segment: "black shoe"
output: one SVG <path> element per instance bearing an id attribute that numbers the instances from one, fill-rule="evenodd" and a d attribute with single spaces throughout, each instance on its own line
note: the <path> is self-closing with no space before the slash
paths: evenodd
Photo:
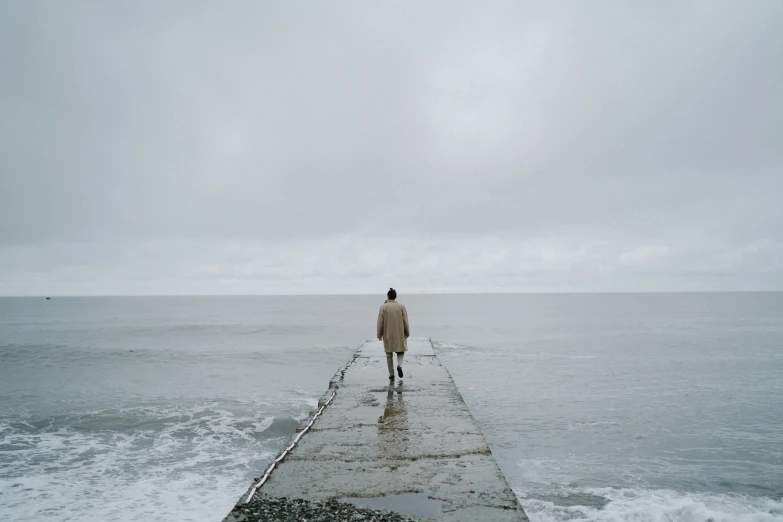
<path id="1" fill-rule="evenodd" d="M 400 378 L 403 378 L 403 371 L 400 365 L 397 366 L 397 371 Z"/>

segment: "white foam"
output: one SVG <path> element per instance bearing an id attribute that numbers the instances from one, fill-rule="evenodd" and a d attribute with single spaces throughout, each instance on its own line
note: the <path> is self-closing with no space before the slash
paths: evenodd
<path id="1" fill-rule="evenodd" d="M 212 403 L 189 407 L 136 408 L 122 413 L 146 420 L 138 429 L 79 429 L 68 427 L 36 431 L 0 422 L 0 442 L 5 449 L 0 456 L 0 521 L 140 521 L 163 520 L 198 521 L 222 519 L 276 452 L 282 440 L 257 440 L 257 436 L 273 422 L 274 417 L 256 408 L 228 408 Z M 118 410 L 81 415 L 86 423 L 100 424 L 94 415 L 117 417 Z"/>
<path id="2" fill-rule="evenodd" d="M 588 495 L 602 497 L 610 502 L 602 507 L 579 505 L 561 505 L 569 502 L 560 503 L 532 498 L 521 498 L 520 500 L 532 522 L 562 522 L 575 520 L 589 522 L 783 522 L 783 499 L 776 500 L 768 498 L 739 495 L 699 493 L 685 493 L 666 490 L 649 490 L 599 488 L 570 491 L 571 495 Z M 568 493 L 562 493 L 563 497 L 567 499 Z"/>
<path id="3" fill-rule="evenodd" d="M 454 349 L 464 349 L 469 347 L 466 345 L 455 344 L 438 342 L 433 342 L 435 349 L 453 350 Z"/>

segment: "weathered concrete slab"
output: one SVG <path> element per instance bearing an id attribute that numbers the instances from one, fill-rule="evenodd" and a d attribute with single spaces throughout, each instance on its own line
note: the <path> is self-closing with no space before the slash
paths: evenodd
<path id="1" fill-rule="evenodd" d="M 408 340 L 403 379 L 389 382 L 382 342 L 370 340 L 359 348 L 347 368 L 337 372 L 323 401 L 337 388 L 337 393 L 318 419 L 255 495 L 301 498 L 319 501 L 335 498 L 375 509 L 385 509 L 417 516 L 423 520 L 464 521 L 489 520 L 502 522 L 525 521 L 527 517 L 492 456 L 488 446 L 448 372 L 436 358 L 430 339 L 414 338 Z M 237 520 L 228 515 L 226 521 Z"/>

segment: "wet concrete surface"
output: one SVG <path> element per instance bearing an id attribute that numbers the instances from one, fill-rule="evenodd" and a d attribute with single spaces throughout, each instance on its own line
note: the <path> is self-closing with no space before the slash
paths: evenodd
<path id="1" fill-rule="evenodd" d="M 255 496 L 298 498 L 319 501 L 334 499 L 373 509 L 386 510 L 413 516 L 421 520 L 466 521 L 482 520 L 503 521 L 525 521 L 527 517 L 496 463 L 485 440 L 449 374 L 436 357 L 430 339 L 411 338 L 403 365 L 405 377 L 389 381 L 382 343 L 376 340 L 368 341 L 360 347 L 347 367 L 336 373 L 322 399 L 321 404 L 337 389 L 336 395 L 307 433 L 278 466 Z M 230 514 L 225 521 L 238 520 Z M 308 421 L 304 421 L 297 430 L 302 430 Z"/>

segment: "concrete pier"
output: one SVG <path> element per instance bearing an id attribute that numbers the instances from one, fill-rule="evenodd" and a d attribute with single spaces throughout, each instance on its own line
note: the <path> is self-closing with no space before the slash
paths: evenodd
<path id="1" fill-rule="evenodd" d="M 410 338 L 403 366 L 405 378 L 389 381 L 382 343 L 374 339 L 359 347 L 350 363 L 335 374 L 319 406 L 331 398 L 331 402 L 269 476 L 265 483 L 252 494 L 252 498 L 283 497 L 322 501 L 333 499 L 372 509 L 391 511 L 424 520 L 453 521 L 526 521 L 527 517 L 495 461 L 485 440 L 448 372 L 437 359 L 430 338 Z M 225 520 L 231 522 L 243 519 L 233 511 Z M 252 492 L 252 487 L 237 505 L 241 506 Z M 309 424 L 309 418 L 300 425 L 299 432 Z"/>

